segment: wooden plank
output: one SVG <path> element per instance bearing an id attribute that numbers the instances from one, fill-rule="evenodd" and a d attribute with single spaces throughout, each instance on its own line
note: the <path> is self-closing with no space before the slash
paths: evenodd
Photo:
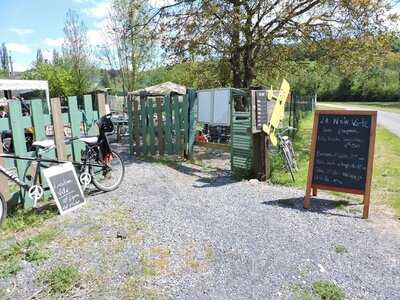
<path id="1" fill-rule="evenodd" d="M 68 97 L 69 118 L 71 130 L 71 137 L 73 138 L 80 137 L 81 135 L 81 118 L 82 114 L 79 112 L 77 102 L 77 96 Z M 73 159 L 76 161 L 80 161 L 81 159 L 81 151 L 82 151 L 84 147 L 80 141 L 76 140 L 72 142 Z"/>
<path id="2" fill-rule="evenodd" d="M 183 144 L 184 156 L 187 158 L 189 154 L 189 106 L 189 102 L 188 97 L 189 96 L 185 95 L 183 96 L 182 109 L 181 115 L 183 130 Z"/>
<path id="3" fill-rule="evenodd" d="M 148 153 L 148 146 L 147 127 L 147 112 L 146 97 L 144 96 L 140 96 L 140 105 L 141 121 L 141 125 L 142 145 L 142 151 L 144 155 L 147 155 Z"/>
<path id="4" fill-rule="evenodd" d="M 164 151 L 165 147 L 164 142 L 164 129 L 163 115 L 162 102 L 162 98 L 157 97 L 159 98 L 156 99 L 157 111 L 157 130 L 158 136 L 157 134 L 158 142 L 158 147 L 159 153 L 162 157 L 164 155 Z"/>
<path id="5" fill-rule="evenodd" d="M 10 197 L 10 193 L 9 189 L 8 180 L 4 175 L 0 174 L 0 192 L 4 197 L 6 201 L 8 201 Z M 1 156 L 3 153 L 3 146 L 1 136 L 0 134 L 0 165 L 5 166 L 5 161 Z"/>
<path id="6" fill-rule="evenodd" d="M 19 100 L 14 101 L 9 101 L 8 105 L 9 109 L 9 116 L 10 128 L 12 132 L 12 136 L 15 155 L 24 156 L 27 154 L 24 128 L 21 124 L 22 113 L 21 104 Z M 16 160 L 17 175 L 20 179 L 24 179 L 27 165 L 26 161 Z M 22 201 L 26 210 L 33 207 L 33 203 L 30 199 L 25 191 L 21 189 L 20 192 L 20 201 Z"/>
<path id="7" fill-rule="evenodd" d="M 56 154 L 58 159 L 61 160 L 66 160 L 66 148 L 64 138 L 64 122 L 62 116 L 60 98 L 52 98 L 51 101 L 51 113 L 53 120 L 53 126 L 54 136 L 56 148 Z"/>
<path id="8" fill-rule="evenodd" d="M 149 98 L 147 103 L 148 105 L 148 110 L 147 108 L 148 116 L 148 128 L 149 146 L 149 150 L 152 155 L 155 155 L 155 135 L 154 116 L 154 104 L 153 99 Z"/>
<path id="9" fill-rule="evenodd" d="M 32 100 L 31 103 L 32 121 L 34 129 L 35 135 L 35 139 L 38 141 L 46 139 L 45 128 L 45 120 L 43 116 L 43 109 L 42 100 Z"/>
<path id="10" fill-rule="evenodd" d="M 180 128 L 181 130 L 180 121 L 180 117 L 179 100 L 178 98 L 175 94 L 173 97 L 172 95 L 173 115 L 173 120 L 174 124 L 173 125 L 175 137 L 175 149 L 174 154 L 181 155 L 181 135 Z"/>
<path id="11" fill-rule="evenodd" d="M 83 118 L 85 129 L 85 133 L 88 135 L 97 135 L 98 133 L 98 129 L 96 125 L 95 124 L 95 112 L 93 109 L 93 105 L 92 96 L 90 95 L 84 95 L 84 105 Z"/>
<path id="12" fill-rule="evenodd" d="M 363 210 L 363 219 L 368 219 L 369 215 L 370 198 L 371 190 L 371 186 L 373 170 L 373 164 L 375 148 L 376 133 L 377 119 L 377 112 L 372 113 L 371 122 L 370 137 L 369 152 L 368 156 L 367 173 L 366 184 L 365 189 L 365 193 L 363 201 L 364 205 Z"/>
<path id="13" fill-rule="evenodd" d="M 128 122 L 128 127 L 129 145 L 129 151 L 130 155 L 134 155 L 134 148 L 133 144 L 134 142 L 133 123 L 133 113 L 132 100 L 132 96 L 128 96 L 127 104 Z"/>
<path id="14" fill-rule="evenodd" d="M 172 116 L 171 105 L 170 96 L 165 96 L 164 99 L 164 109 L 166 121 L 165 122 L 165 144 L 167 153 L 170 155 L 174 153 L 174 145 L 172 141 Z"/>
<path id="15" fill-rule="evenodd" d="M 141 151 L 140 144 L 140 120 L 139 103 L 136 99 L 132 99 L 133 103 L 134 110 L 133 117 L 134 127 L 134 131 L 135 147 L 136 155 L 140 155 L 140 149 Z"/>
<path id="16" fill-rule="evenodd" d="M 97 100 L 98 110 L 99 117 L 106 115 L 106 94 L 102 93 L 100 93 L 96 95 Z"/>

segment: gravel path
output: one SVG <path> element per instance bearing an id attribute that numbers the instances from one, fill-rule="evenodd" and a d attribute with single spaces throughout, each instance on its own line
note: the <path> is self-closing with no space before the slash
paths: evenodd
<path id="1" fill-rule="evenodd" d="M 400 114 L 398 113 L 382 111 L 383 110 L 378 110 L 378 116 L 377 120 L 378 124 L 384 127 L 396 135 L 400 137 Z M 347 110 L 375 110 L 369 108 L 363 107 L 359 107 L 351 105 L 341 104 L 328 104 L 322 103 L 322 105 L 327 106 L 339 108 L 343 108 Z"/>
<path id="2" fill-rule="evenodd" d="M 60 216 L 46 223 L 46 227 L 55 227 L 63 232 L 50 245 L 51 259 L 37 266 L 26 263 L 17 276 L 0 281 L 0 288 L 8 289 L 11 299 L 25 299 L 43 287 L 35 278 L 39 273 L 48 271 L 60 264 L 77 265 L 82 275 L 80 284 L 60 298 L 98 299 L 303 299 L 302 295 L 315 281 L 326 280 L 335 283 L 343 289 L 349 299 L 400 299 L 400 243 L 399 226 L 396 221 L 382 220 L 380 215 L 372 213 L 369 221 L 359 219 L 362 208 L 358 205 L 338 208 L 326 196 L 313 202 L 313 210 L 305 211 L 302 207 L 302 191 L 250 181 L 233 182 L 224 171 L 211 171 L 206 173 L 193 165 L 182 165 L 176 170 L 160 164 L 132 161 L 127 164 L 126 178 L 121 188 L 111 193 L 92 195 L 84 208 L 65 216 Z M 37 298 L 54 299 L 41 292 Z M 336 253 L 335 248 L 340 245 L 345 253 Z"/>

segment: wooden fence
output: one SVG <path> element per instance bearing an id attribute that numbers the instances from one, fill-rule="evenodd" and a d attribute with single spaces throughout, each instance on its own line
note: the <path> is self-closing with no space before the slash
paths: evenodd
<path id="1" fill-rule="evenodd" d="M 68 128 L 70 137 L 80 137 L 84 127 L 88 128 L 90 134 L 95 134 L 97 130 L 94 122 L 101 116 L 105 114 L 105 94 L 97 94 L 96 98 L 98 110 L 94 110 L 92 96 L 88 95 L 83 96 L 83 107 L 78 110 L 78 103 L 76 95 L 65 100 L 68 102 L 67 112 L 62 112 L 61 103 L 59 98 L 51 99 L 51 113 L 45 113 L 42 100 L 34 100 L 30 101 L 30 115 L 23 117 L 21 106 L 21 102 L 18 100 L 10 101 L 8 105 L 8 118 L 0 118 L 0 132 L 7 131 L 11 131 L 14 151 L 14 155 L 25 156 L 35 156 L 34 152 L 28 152 L 26 147 L 25 134 L 26 129 L 33 129 L 34 133 L 34 140 L 54 139 L 56 145 L 56 149 L 45 153 L 44 156 L 50 158 L 66 159 L 80 161 L 81 157 L 81 152 L 84 147 L 81 141 L 73 141 L 72 144 L 66 145 L 64 141 L 65 135 L 65 129 Z M 33 202 L 23 190 L 13 188 L 11 189 L 5 177 L 0 174 L 0 191 L 8 199 L 14 203 L 23 203 L 25 208 L 32 208 Z M 33 169 L 35 164 L 31 164 L 25 161 L 0 157 L 0 163 L 10 169 L 15 168 L 17 173 L 18 177 L 29 183 L 27 177 Z M 53 134 L 46 133 L 46 126 L 48 129 L 51 125 Z M 2 153 L 3 147 L 0 136 L 0 153 Z M 46 185 L 45 181 L 41 182 Z"/>
<path id="2" fill-rule="evenodd" d="M 176 95 L 161 97 L 134 96 L 130 95 L 127 103 L 128 115 L 130 154 L 139 156 L 142 155 L 171 155 L 188 156 L 191 152 L 194 140 L 195 128 L 195 124 L 194 106 L 196 97 L 194 91 L 189 91 L 187 95 L 180 96 Z"/>

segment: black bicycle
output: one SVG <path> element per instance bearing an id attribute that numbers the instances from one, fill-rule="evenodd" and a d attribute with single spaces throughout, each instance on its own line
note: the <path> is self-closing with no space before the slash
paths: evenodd
<path id="1" fill-rule="evenodd" d="M 119 154 L 111 149 L 107 137 L 107 133 L 112 133 L 114 130 L 114 126 L 111 120 L 111 113 L 99 119 L 97 123 L 99 130 L 99 136 L 73 138 L 66 141 L 68 143 L 77 140 L 85 143 L 85 148 L 80 162 L 75 161 L 71 162 L 75 167 L 79 175 L 79 180 L 84 190 L 92 183 L 98 189 L 106 192 L 114 190 L 121 184 L 125 174 L 125 169 L 124 164 Z M 4 175 L 27 192 L 29 197 L 34 201 L 34 207 L 38 200 L 43 196 L 44 190 L 40 182 L 40 168 L 50 168 L 52 165 L 70 162 L 42 157 L 45 153 L 55 148 L 55 144 L 53 140 L 34 141 L 33 143 L 36 153 L 35 157 L 28 157 L 5 154 L 1 155 L 2 157 L 33 162 L 37 162 L 37 166 L 33 176 L 25 175 L 25 178 L 33 183 L 28 183 L 20 178 L 14 173 L 8 170 L 3 166 L 0 165 L 0 173 Z M 0 193 L 0 225 L 7 215 L 7 209 L 5 197 Z"/>
<path id="2" fill-rule="evenodd" d="M 283 130 L 279 131 L 277 131 L 278 145 L 281 154 L 284 161 L 285 167 L 285 168 L 291 175 L 293 181 L 295 181 L 294 173 L 298 170 L 297 163 L 296 164 L 295 154 L 292 143 L 288 136 L 284 134 L 289 131 L 296 130 L 295 128 L 289 126 Z"/>

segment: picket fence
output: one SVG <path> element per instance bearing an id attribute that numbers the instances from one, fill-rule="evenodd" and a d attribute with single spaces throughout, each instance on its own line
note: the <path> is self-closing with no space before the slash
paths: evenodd
<path id="1" fill-rule="evenodd" d="M 21 102 L 18 100 L 9 101 L 8 108 L 9 113 L 7 118 L 0 118 L 0 132 L 11 130 L 15 155 L 35 157 L 35 151 L 28 152 L 25 139 L 25 129 L 34 128 L 34 140 L 54 139 L 56 147 L 54 150 L 46 152 L 43 157 L 80 161 L 81 157 L 81 152 L 84 147 L 81 141 L 74 141 L 70 144 L 65 144 L 65 131 L 66 127 L 71 137 L 80 137 L 83 133 L 83 128 L 88 128 L 88 134 L 95 134 L 97 129 L 94 125 L 96 120 L 101 116 L 105 114 L 105 108 L 106 98 L 105 94 L 97 94 L 95 98 L 97 110 L 93 110 L 93 102 L 92 95 L 87 95 L 83 96 L 83 108 L 79 109 L 78 106 L 77 96 L 73 96 L 66 99 L 68 106 L 64 108 L 67 112 L 62 112 L 61 102 L 60 98 L 55 98 L 51 99 L 51 104 L 50 113 L 47 113 L 47 104 L 44 104 L 42 100 L 30 100 L 30 115 L 26 116 L 22 114 Z M 23 203 L 24 208 L 32 208 L 33 202 L 23 190 L 10 186 L 6 178 L 0 175 L 0 192 L 14 205 L 17 203 Z M 15 169 L 18 177 L 29 183 L 28 175 L 34 171 L 35 165 L 26 161 L 0 157 L 0 163 L 10 169 Z M 49 136 L 46 135 L 46 128 L 50 126 L 52 126 L 53 135 Z M 0 155 L 3 151 L 3 147 L 0 135 Z M 46 185 L 45 181 L 42 180 L 42 184 Z"/>
<path id="2" fill-rule="evenodd" d="M 175 95 L 160 97 L 156 97 L 138 96 L 130 95 L 127 101 L 130 154 L 139 156 L 156 155 L 169 155 L 188 156 L 191 154 L 194 142 L 196 121 L 196 103 L 197 99 L 195 91 L 189 90 L 187 94 L 182 96 Z"/>

